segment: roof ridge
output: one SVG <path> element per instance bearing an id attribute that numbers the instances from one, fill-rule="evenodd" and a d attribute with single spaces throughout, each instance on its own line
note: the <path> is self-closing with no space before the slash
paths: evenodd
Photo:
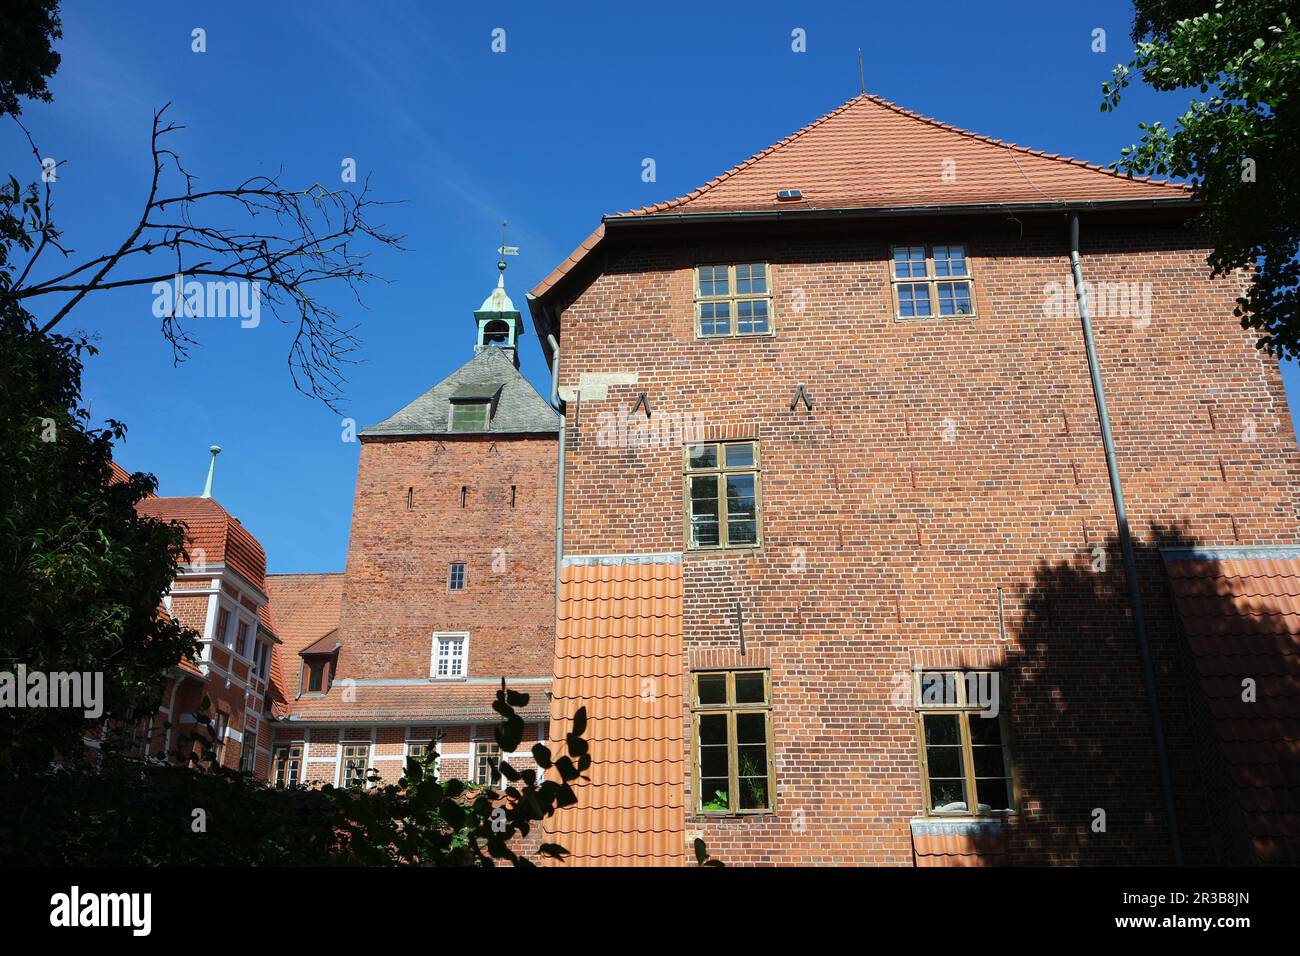
<path id="1" fill-rule="evenodd" d="M 832 110 L 738 164 L 720 174 L 696 189 L 682 196 L 662 202 L 615 214 L 615 216 L 628 216 L 663 211 L 697 198 L 742 170 L 752 165 L 848 109 L 868 95 L 864 93 L 854 97 Z"/>
<path id="2" fill-rule="evenodd" d="M 876 94 L 863 93 L 854 99 L 866 99 L 909 118 L 986 143 L 1029 155 L 1070 164 L 1109 175 L 1120 179 L 1174 187 L 1185 192 L 1190 188 L 1185 184 L 1176 183 L 1169 180 L 1158 180 L 1151 177 L 1120 173 L 1104 166 L 1056 153 L 1049 154 L 1041 150 L 1036 150 L 960 127 L 925 115 L 901 106 Z"/>
<path id="3" fill-rule="evenodd" d="M 1117 179 L 1168 187 L 1183 192 L 1189 191 L 1189 186 L 1167 180 L 1121 173 L 1103 166 L 1069 156 L 1037 150 L 963 128 L 903 107 L 876 94 L 864 92 L 852 98 L 791 134 L 722 173 L 688 193 L 673 199 L 614 214 L 611 218 L 641 215 L 663 212 L 694 200 L 741 172 L 856 105 L 869 102 L 910 119 L 987 144 L 1001 147 L 1010 151 L 1063 163 L 1105 174 Z M 1031 186 L 1037 187 L 1017 164 L 1021 174 Z"/>

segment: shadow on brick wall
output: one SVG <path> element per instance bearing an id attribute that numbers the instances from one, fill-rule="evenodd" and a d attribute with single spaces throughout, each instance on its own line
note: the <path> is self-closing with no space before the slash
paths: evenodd
<path id="1" fill-rule="evenodd" d="M 1112 537 L 1073 560 L 1040 564 L 1031 583 L 1021 590 L 1019 621 L 1009 610 L 1007 624 L 1013 640 L 1005 672 L 1009 683 L 1011 748 L 1018 779 L 1021 813 L 1006 830 L 1010 863 L 1063 865 L 1170 864 L 1173 860 L 1148 702 L 1118 538 Z M 1239 862 L 1245 834 L 1239 799 L 1233 790 L 1185 641 L 1181 637 L 1161 550 L 1194 548 L 1198 542 L 1179 525 L 1155 526 L 1133 542 L 1160 698 L 1185 857 L 1187 863 Z"/>

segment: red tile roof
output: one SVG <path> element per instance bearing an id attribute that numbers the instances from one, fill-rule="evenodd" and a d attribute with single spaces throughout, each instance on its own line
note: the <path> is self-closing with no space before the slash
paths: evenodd
<path id="1" fill-rule="evenodd" d="M 1220 749 L 1227 762 L 1258 860 L 1267 863 L 1300 863 L 1300 549 L 1227 548 L 1163 553 L 1183 632 L 1200 678 L 1200 686 L 1215 725 Z M 1242 701 L 1244 678 L 1256 680 L 1256 702 Z"/>
<path id="2" fill-rule="evenodd" d="M 276 613 L 277 635 L 283 643 L 273 649 L 270 677 L 272 704 L 276 716 L 288 715 L 291 700 L 296 696 L 300 662 L 298 655 L 302 650 L 338 627 L 344 577 L 343 573 L 315 573 L 311 574 L 267 574 L 265 588 Z"/>
<path id="3" fill-rule="evenodd" d="M 548 838 L 571 852 L 567 862 L 577 865 L 680 865 L 685 861 L 684 802 L 685 757 L 680 558 L 676 556 L 633 556 L 618 558 L 566 558 L 561 574 L 551 726 L 557 753 L 579 707 L 587 707 L 592 764 L 586 779 L 575 785 L 578 803 L 562 810 L 547 822 Z"/>
<path id="4" fill-rule="evenodd" d="M 926 117 L 871 94 L 862 94 L 683 196 L 606 218 L 617 221 L 686 214 L 969 206 L 1127 200 L 1187 200 L 1190 190 L 1181 184 L 1124 176 L 1098 165 L 1005 142 Z M 543 296 L 603 240 L 603 224 L 531 291 L 534 297 Z M 777 190 L 800 189 L 801 200 L 778 201 Z"/>
<path id="5" fill-rule="evenodd" d="M 168 521 L 183 523 L 187 529 L 186 544 L 191 563 L 199 561 L 198 550 L 203 550 L 202 560 L 209 566 L 226 564 L 259 589 L 265 589 L 266 554 L 259 542 L 232 516 L 213 499 L 198 497 L 149 497 L 138 503 L 137 510 L 142 514 Z"/>

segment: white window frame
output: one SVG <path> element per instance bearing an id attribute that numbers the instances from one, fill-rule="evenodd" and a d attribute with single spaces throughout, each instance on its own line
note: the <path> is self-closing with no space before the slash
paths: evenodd
<path id="1" fill-rule="evenodd" d="M 468 631 L 461 632 L 433 632 L 429 675 L 430 679 L 443 681 L 454 680 L 465 680 L 468 676 L 468 665 L 470 649 L 470 635 Z M 461 661 L 462 667 L 462 673 L 453 675 L 439 676 L 438 671 L 439 650 L 443 640 L 447 641 L 460 640 L 462 647 Z"/>
<path id="2" fill-rule="evenodd" d="M 369 789 L 371 784 L 368 778 L 370 768 L 369 764 L 373 762 L 373 740 L 341 739 L 338 743 L 338 763 L 336 787 L 340 789 L 346 788 L 347 770 L 346 758 L 344 752 L 344 748 L 364 746 L 366 750 L 363 769 L 362 784 L 362 789 Z"/>

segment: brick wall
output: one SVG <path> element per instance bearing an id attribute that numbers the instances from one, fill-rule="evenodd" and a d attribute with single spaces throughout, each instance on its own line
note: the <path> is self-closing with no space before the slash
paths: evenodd
<path id="1" fill-rule="evenodd" d="M 343 646 L 335 679 L 416 678 L 429 676 L 432 634 L 441 631 L 469 631 L 468 677 L 549 676 L 553 649 L 556 437 L 493 436 L 416 440 L 367 440 L 362 445 L 340 622 Z M 449 564 L 466 563 L 466 588 L 456 593 L 448 590 Z"/>
<path id="2" fill-rule="evenodd" d="M 778 811 L 768 816 L 723 820 L 686 817 L 717 857 L 729 863 L 913 863 L 908 821 L 924 810 L 912 709 L 897 702 L 898 676 L 929 660 L 1003 662 L 1022 806 L 1006 837 L 1011 862 L 1166 863 L 1169 851 L 1099 429 L 1071 287 L 1064 219 L 1012 223 L 858 228 L 853 236 L 645 245 L 617 255 L 562 314 L 561 387 L 579 388 L 585 373 L 636 372 L 636 384 L 610 386 L 606 398 L 569 402 L 565 554 L 680 551 L 684 546 L 681 446 L 601 447 L 600 413 L 629 409 L 644 391 L 656 414 L 702 412 L 709 436 L 761 440 L 764 547 L 755 552 L 686 556 L 684 612 L 687 653 L 737 647 L 734 607 L 742 604 L 748 648 L 769 659 L 773 682 Z M 1084 219 L 1082 251 L 1084 278 L 1149 287 L 1151 316 L 1095 314 L 1094 325 L 1138 557 L 1190 862 L 1211 860 L 1216 793 L 1202 786 L 1183 659 L 1157 548 L 1170 545 L 1295 543 L 1297 535 L 1295 488 L 1300 461 L 1276 363 L 1257 352 L 1231 315 L 1238 280 L 1208 281 L 1204 254 L 1181 228 L 1096 227 Z M 900 322 L 893 318 L 888 262 L 890 242 L 967 242 L 976 284 L 978 318 Z M 694 338 L 691 266 L 710 261 L 770 261 L 775 335 L 719 341 Z M 1065 286 L 1064 314 L 1043 314 L 1054 283 Z M 800 382 L 812 396 L 813 411 L 789 406 Z M 1096 809 L 1106 810 L 1106 832 L 1091 829 Z M 1006 639 L 997 612 L 1001 588 Z"/>

